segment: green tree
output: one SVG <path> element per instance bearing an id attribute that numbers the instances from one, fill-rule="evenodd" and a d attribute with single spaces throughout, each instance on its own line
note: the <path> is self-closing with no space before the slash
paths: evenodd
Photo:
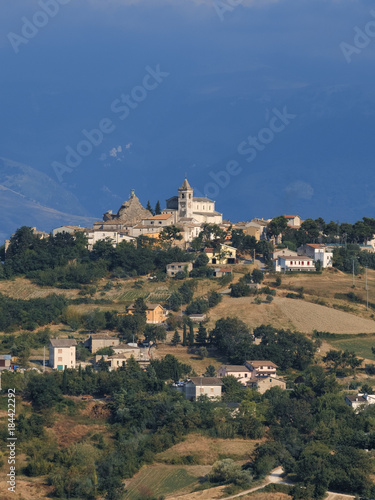
<path id="1" fill-rule="evenodd" d="M 260 270 L 256 268 L 254 268 L 251 274 L 252 278 L 254 282 L 255 283 L 259 283 L 259 284 L 263 281 L 264 277 L 263 272 Z"/>
<path id="2" fill-rule="evenodd" d="M 204 377 L 216 377 L 216 370 L 214 366 L 212 365 L 208 365 L 204 374 Z"/>
<path id="3" fill-rule="evenodd" d="M 198 332 L 196 336 L 196 343 L 201 346 L 202 346 L 206 345 L 207 339 L 207 331 L 203 324 L 201 322 L 199 325 Z"/>
<path id="4" fill-rule="evenodd" d="M 149 199 L 146 206 L 146 209 L 150 211 L 152 215 L 155 215 L 154 211 L 151 206 Z M 160 209 L 160 204 L 159 207 Z"/>
<path id="5" fill-rule="evenodd" d="M 276 237 L 284 233 L 287 228 L 287 220 L 285 216 L 282 215 L 275 218 L 274 218 L 268 223 L 267 228 L 267 234 L 272 237 Z"/>
<path id="6" fill-rule="evenodd" d="M 172 336 L 172 340 L 171 342 L 173 346 L 175 346 L 182 341 L 181 340 L 181 339 L 179 334 L 177 330 L 174 333 L 173 338 Z"/>
<path id="7" fill-rule="evenodd" d="M 194 334 L 194 329 L 192 321 L 190 319 L 189 324 L 189 332 L 188 341 L 190 346 L 193 346 L 194 344 L 195 335 Z"/>
<path id="8" fill-rule="evenodd" d="M 187 346 L 187 328 L 186 321 L 184 321 L 183 324 L 183 331 L 182 346 Z"/>
<path id="9" fill-rule="evenodd" d="M 154 211 L 155 216 L 156 215 L 160 215 L 161 213 L 161 209 L 159 199 L 156 203 Z"/>

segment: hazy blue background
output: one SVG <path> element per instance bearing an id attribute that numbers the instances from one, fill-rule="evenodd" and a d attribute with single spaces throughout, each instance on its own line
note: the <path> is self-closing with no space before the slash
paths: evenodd
<path id="1" fill-rule="evenodd" d="M 0 164 L 0 236 L 4 236 L 23 223 L 45 229 L 68 222 L 88 224 L 110 208 L 116 211 L 133 187 L 143 203 L 161 201 L 175 194 L 186 172 L 191 185 L 204 194 L 211 173 L 222 171 L 229 160 L 239 161 L 243 169 L 216 196 L 216 208 L 233 221 L 290 213 L 352 222 L 364 216 L 374 217 L 375 199 L 374 159 L 375 155 L 375 107 L 374 68 L 375 38 L 348 64 L 340 47 L 341 42 L 353 43 L 355 26 L 362 28 L 375 17 L 371 16 L 372 2 L 363 0 L 312 0 L 246 1 L 226 13 L 222 21 L 214 8 L 220 0 L 75 0 L 61 6 L 58 14 L 15 54 L 7 36 L 11 32 L 21 34 L 23 15 L 30 19 L 41 6 L 34 0 L 3 0 L 0 6 L 0 110 L 1 114 L 0 157 L 7 159 Z M 59 182 L 51 166 L 52 161 L 64 162 L 66 145 L 74 147 L 83 138 L 81 130 L 95 128 L 104 117 L 111 118 L 117 129 L 72 172 L 64 174 L 64 183 Z M 249 164 L 236 151 L 240 143 L 266 126 L 273 108 L 284 108 L 297 117 Z M 122 122 L 111 110 L 111 103 L 123 93 L 128 93 L 143 81 L 146 66 L 158 66 L 170 75 Z M 121 151 L 112 156 L 109 151 L 120 146 Z"/>

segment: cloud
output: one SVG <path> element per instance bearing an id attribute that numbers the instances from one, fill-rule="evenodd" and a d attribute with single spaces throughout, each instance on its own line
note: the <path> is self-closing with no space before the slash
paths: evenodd
<path id="1" fill-rule="evenodd" d="M 285 190 L 286 194 L 292 197 L 304 200 L 311 200 L 314 194 L 314 189 L 310 184 L 303 181 L 296 181 L 286 186 L 284 190 Z"/>
<path id="2" fill-rule="evenodd" d="M 122 153 L 122 147 L 120 144 L 120 146 L 112 148 L 109 153 L 110 156 L 116 158 L 117 158 L 119 153 Z"/>

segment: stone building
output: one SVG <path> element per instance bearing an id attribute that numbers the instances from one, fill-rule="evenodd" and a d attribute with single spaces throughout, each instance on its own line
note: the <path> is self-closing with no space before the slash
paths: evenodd
<path id="1" fill-rule="evenodd" d="M 122 204 L 117 213 L 118 214 L 113 214 L 111 210 L 106 212 L 103 216 L 103 221 L 120 221 L 124 226 L 128 226 L 130 227 L 135 225 L 141 223 L 142 219 L 146 219 L 152 217 L 152 213 L 150 211 L 143 207 L 138 198 L 135 194 L 134 190 L 131 190 L 131 194 L 129 199 Z"/>

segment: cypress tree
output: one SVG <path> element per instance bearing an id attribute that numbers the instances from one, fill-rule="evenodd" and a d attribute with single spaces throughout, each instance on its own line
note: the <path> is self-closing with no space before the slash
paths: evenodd
<path id="1" fill-rule="evenodd" d="M 158 200 L 155 206 L 154 215 L 158 215 L 161 214 L 161 209 L 159 200 Z"/>
<path id="2" fill-rule="evenodd" d="M 184 320 L 183 327 L 183 335 L 182 344 L 183 346 L 187 346 L 187 330 L 186 323 Z"/>
<path id="3" fill-rule="evenodd" d="M 189 345 L 192 346 L 194 345 L 194 338 L 195 340 L 193 324 L 190 320 L 189 327 L 189 336 L 188 341 L 189 339 Z"/>
<path id="4" fill-rule="evenodd" d="M 204 324 L 200 324 L 199 327 L 198 332 L 196 336 L 196 340 L 197 344 L 201 345 L 205 345 L 207 341 L 207 333 L 206 328 L 202 325 Z"/>
<path id="5" fill-rule="evenodd" d="M 179 335 L 177 330 L 175 330 L 171 343 L 172 343 L 172 345 L 176 346 L 177 344 L 181 342 L 181 340 L 180 335 Z"/>

